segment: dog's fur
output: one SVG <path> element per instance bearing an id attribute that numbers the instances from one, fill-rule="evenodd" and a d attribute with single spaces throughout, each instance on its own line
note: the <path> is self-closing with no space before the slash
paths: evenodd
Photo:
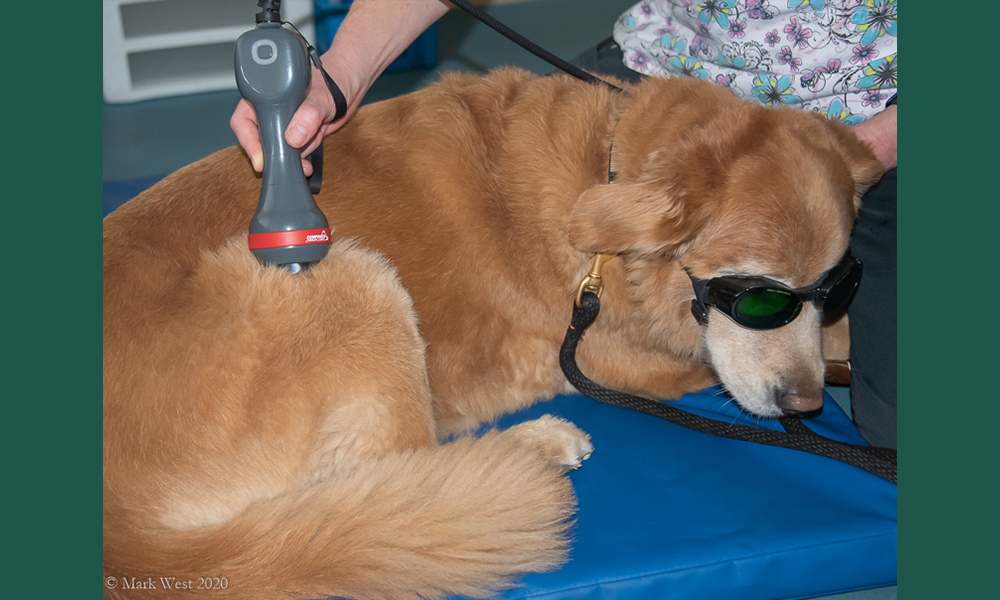
<path id="1" fill-rule="evenodd" d="M 589 268 L 591 251 L 618 253 L 604 268 L 603 311 L 579 350 L 581 370 L 605 385 L 658 398 L 673 398 L 721 380 L 743 407 L 761 417 L 814 408 L 821 399 L 820 315 L 809 305 L 791 325 L 771 331 L 748 331 L 713 311 L 704 329 L 691 316 L 692 287 L 680 264 L 702 278 L 723 274 L 765 274 L 796 287 L 818 280 L 844 254 L 861 191 L 879 175 L 875 158 L 848 130 L 819 116 L 744 104 L 722 88 L 692 80 L 650 80 L 620 95 L 564 77 L 538 78 L 509 69 L 483 77 L 452 75 L 422 91 L 364 108 L 325 142 L 326 178 L 317 199 L 339 240 L 320 264 L 297 275 L 259 265 L 246 248 L 247 228 L 261 185 L 239 148 L 226 149 L 173 174 L 104 220 L 104 574 L 120 581 L 109 597 L 408 598 L 490 594 L 518 573 L 549 569 L 563 560 L 574 496 L 563 473 L 590 454 L 589 438 L 567 422 L 549 417 L 507 430 L 439 445 L 439 441 L 569 388 L 556 361 L 577 285 Z M 226 578 L 227 590 L 164 590 L 160 576 L 188 580 Z M 614 184 L 606 184 L 611 140 L 620 174 Z M 151 578 L 158 590 L 129 589 Z"/>

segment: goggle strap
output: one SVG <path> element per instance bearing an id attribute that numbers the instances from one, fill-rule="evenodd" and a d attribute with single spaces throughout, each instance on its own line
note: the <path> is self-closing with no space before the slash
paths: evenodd
<path id="1" fill-rule="evenodd" d="M 708 322 L 707 290 L 708 284 L 708 280 L 697 278 L 688 267 L 681 265 L 683 269 L 691 281 L 695 294 L 695 298 L 691 303 L 691 311 L 699 325 L 705 326 Z"/>

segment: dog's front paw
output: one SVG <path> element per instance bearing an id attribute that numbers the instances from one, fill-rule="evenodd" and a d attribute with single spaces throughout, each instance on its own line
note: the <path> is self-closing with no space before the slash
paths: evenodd
<path id="1" fill-rule="evenodd" d="M 590 457 L 594 449 L 590 436 L 565 419 L 545 415 L 538 419 L 523 423 L 513 427 L 510 431 L 524 440 L 540 449 L 544 456 L 552 462 L 562 467 L 564 471 L 576 469 L 582 466 L 582 462 Z"/>

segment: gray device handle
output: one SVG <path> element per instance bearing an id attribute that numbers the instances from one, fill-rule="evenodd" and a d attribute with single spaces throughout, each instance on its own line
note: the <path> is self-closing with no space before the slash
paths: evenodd
<path id="1" fill-rule="evenodd" d="M 256 114 L 261 137 L 264 164 L 261 192 L 257 210 L 250 224 L 251 249 L 262 262 L 285 266 L 294 271 L 306 268 L 323 257 L 329 248 L 329 229 L 326 217 L 316 205 L 301 167 L 300 151 L 286 143 L 284 133 L 291 118 L 308 93 L 311 79 L 311 68 L 305 42 L 300 36 L 282 27 L 280 23 L 260 23 L 255 29 L 245 32 L 237 41 L 235 56 L 236 78 L 240 93 L 252 106 Z M 278 232 L 310 231 L 326 230 L 325 243 L 312 242 L 262 248 L 254 246 L 254 239 Z"/>

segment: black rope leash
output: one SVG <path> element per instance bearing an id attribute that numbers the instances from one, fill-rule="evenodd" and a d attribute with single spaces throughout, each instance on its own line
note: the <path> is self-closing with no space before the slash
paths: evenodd
<path id="1" fill-rule="evenodd" d="M 583 291 L 579 305 L 574 303 L 572 318 L 560 351 L 560 365 L 569 382 L 583 394 L 597 401 L 657 417 L 689 429 L 725 438 L 796 450 L 837 460 L 865 470 L 893 483 L 897 482 L 896 450 L 844 443 L 821 436 L 812 431 L 798 419 L 784 418 L 779 420 L 787 432 L 775 431 L 737 424 L 732 424 L 699 416 L 659 402 L 604 388 L 583 375 L 576 363 L 576 349 L 586 330 L 596 319 L 600 309 L 600 300 L 593 292 Z"/>

